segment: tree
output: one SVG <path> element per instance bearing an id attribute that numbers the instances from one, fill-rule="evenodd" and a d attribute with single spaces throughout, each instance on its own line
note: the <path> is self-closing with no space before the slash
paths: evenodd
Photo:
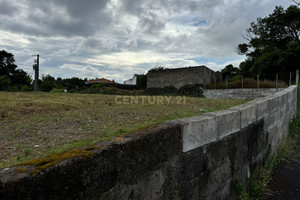
<path id="1" fill-rule="evenodd" d="M 54 77 L 52 77 L 49 73 L 48 75 L 44 76 L 46 75 L 42 75 L 42 77 L 41 86 L 40 86 L 42 91 L 47 92 L 51 91 L 52 89 L 56 87 L 56 81 Z"/>
<path id="2" fill-rule="evenodd" d="M 247 57 L 245 61 L 240 64 L 240 68 L 243 75 L 250 75 L 255 77 L 258 73 L 262 78 L 274 80 L 277 72 L 282 80 L 288 81 L 289 77 L 289 72 L 294 71 L 299 67 L 300 30 L 300 11 L 299 7 L 293 5 L 285 10 L 281 7 L 276 7 L 272 14 L 264 18 L 258 18 L 256 22 L 252 22 L 249 29 L 247 29 L 247 33 L 245 37 L 249 42 L 237 45 L 237 52 L 240 54 L 245 54 Z"/>
<path id="3" fill-rule="evenodd" d="M 15 84 L 21 86 L 21 85 L 25 85 L 30 86 L 31 82 L 32 84 L 32 80 L 31 78 L 26 72 L 21 69 L 16 69 L 14 74 L 13 75 L 12 79 Z"/>
<path id="4" fill-rule="evenodd" d="M 81 88 L 84 87 L 85 87 L 85 81 L 81 79 L 76 77 L 71 77 L 73 78 L 67 78 L 62 80 L 62 83 L 63 87 L 67 88 L 68 90 Z"/>
<path id="5" fill-rule="evenodd" d="M 24 71 L 21 69 L 17 69 L 17 65 L 14 64 L 15 60 L 14 55 L 3 50 L 1 51 L 0 52 L 0 90 L 10 90 L 10 88 L 15 88 L 12 90 L 20 90 L 22 86 L 26 86 L 29 88 L 30 85 L 32 81 L 30 76 Z"/>
<path id="6" fill-rule="evenodd" d="M 5 76 L 11 78 L 15 72 L 17 67 L 14 63 L 15 61 L 13 54 L 7 52 L 3 50 L 1 51 L 0 52 L 0 76 Z"/>
<path id="7" fill-rule="evenodd" d="M 239 74 L 240 72 L 239 68 L 235 67 L 231 64 L 229 65 L 228 65 L 223 69 L 220 71 L 220 73 L 222 76 L 223 80 L 227 80 L 226 79 L 227 76 L 228 80 L 230 80 L 235 76 Z"/>

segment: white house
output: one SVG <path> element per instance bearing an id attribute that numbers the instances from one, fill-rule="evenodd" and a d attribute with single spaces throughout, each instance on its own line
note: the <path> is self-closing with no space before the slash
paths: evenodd
<path id="1" fill-rule="evenodd" d="M 133 78 L 129 79 L 125 81 L 124 80 L 124 84 L 129 85 L 136 85 L 137 83 L 137 78 L 138 74 L 134 74 Z"/>

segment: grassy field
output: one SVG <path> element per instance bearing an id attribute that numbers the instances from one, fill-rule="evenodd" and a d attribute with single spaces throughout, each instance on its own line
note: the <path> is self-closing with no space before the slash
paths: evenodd
<path id="1" fill-rule="evenodd" d="M 126 134 L 138 129 L 142 128 L 168 120 L 185 117 L 200 115 L 204 113 L 224 109 L 246 102 L 245 100 L 215 100 L 202 98 L 184 97 L 158 97 L 134 96 L 136 97 L 109 95 L 41 93 L 16 93 L 0 92 L 0 167 L 6 167 L 53 153 L 111 138 L 118 135 Z"/>

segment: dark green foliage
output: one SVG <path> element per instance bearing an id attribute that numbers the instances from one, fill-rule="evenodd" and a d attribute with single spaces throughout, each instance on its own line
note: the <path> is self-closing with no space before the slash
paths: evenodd
<path id="1" fill-rule="evenodd" d="M 223 80 L 226 80 L 227 77 L 228 81 L 229 81 L 234 77 L 240 73 L 240 72 L 239 68 L 235 67 L 231 64 L 229 65 L 228 65 L 223 69 L 220 71 L 220 73 L 222 76 Z"/>
<path id="2" fill-rule="evenodd" d="M 190 84 L 182 86 L 180 89 L 178 89 L 174 86 L 170 86 L 162 88 L 148 88 L 146 91 L 145 89 L 145 94 L 150 95 L 183 95 L 188 96 L 203 97 L 203 94 L 202 85 L 198 84 Z"/>
<path id="3" fill-rule="evenodd" d="M 11 80 L 8 76 L 4 75 L 3 75 L 1 76 L 0 77 L 0 90 L 8 90 L 8 89 L 11 85 Z"/>
<path id="4" fill-rule="evenodd" d="M 155 67 L 149 70 L 149 72 L 154 71 L 163 71 L 168 69 L 170 69 L 162 66 L 158 66 L 156 67 Z"/>
<path id="5" fill-rule="evenodd" d="M 18 66 L 13 63 L 15 62 L 14 55 L 3 50 L 1 51 L 0 52 L 0 75 L 3 76 L 8 76 L 10 79 L 14 74 L 15 72 L 17 67 Z"/>
<path id="6" fill-rule="evenodd" d="M 202 85 L 198 84 L 189 84 L 185 85 L 181 87 L 180 86 L 179 93 L 181 95 L 194 96 L 199 97 L 203 97 L 203 92 L 202 87 L 203 89 Z"/>
<path id="7" fill-rule="evenodd" d="M 160 88 L 149 88 L 144 92 L 148 95 L 178 95 L 178 91 L 179 92 L 177 88 L 173 86 L 166 86 L 168 87 Z"/>
<path id="8" fill-rule="evenodd" d="M 30 86 L 31 82 L 32 82 L 31 78 L 26 72 L 21 69 L 17 69 L 13 75 L 12 78 L 14 84 L 15 82 L 15 85 L 17 85 L 21 88 L 22 85 Z"/>
<path id="9" fill-rule="evenodd" d="M 20 89 L 20 91 L 31 91 L 34 90 L 30 87 L 26 85 L 22 85 Z"/>
<path id="10" fill-rule="evenodd" d="M 164 87 L 162 90 L 164 95 L 165 94 L 172 95 L 173 94 L 177 94 L 178 93 L 178 89 L 176 87 L 172 86 L 166 86 L 168 87 Z"/>
<path id="11" fill-rule="evenodd" d="M 50 92 L 52 89 L 56 87 L 56 82 L 55 78 L 48 74 L 49 75 L 44 76 L 46 75 L 42 75 L 42 79 L 40 87 L 42 91 L 46 92 Z"/>
<path id="12" fill-rule="evenodd" d="M 293 137 L 294 137 L 300 133 L 300 115 L 298 114 L 292 121 L 289 126 L 290 135 Z"/>
<path id="13" fill-rule="evenodd" d="M 137 82 L 136 87 L 138 90 L 141 89 L 146 89 L 147 87 L 147 75 L 138 75 L 137 78 Z"/>
<path id="14" fill-rule="evenodd" d="M 23 86 L 27 86 L 30 90 L 30 85 L 32 81 L 30 76 L 24 71 L 21 69 L 17 69 L 17 65 L 14 64 L 15 60 L 14 59 L 14 55 L 3 50 L 1 51 L 0 52 L 0 90 L 15 91 L 20 91 Z"/>
<path id="15" fill-rule="evenodd" d="M 67 78 L 62 80 L 62 86 L 68 89 L 68 90 L 81 88 L 84 87 L 85 87 L 85 81 L 82 79 L 75 77 L 71 77 L 73 78 Z"/>
<path id="16" fill-rule="evenodd" d="M 151 87 L 153 88 L 147 88 L 149 89 L 145 90 L 145 94 L 150 95 L 163 95 L 163 88 L 157 88 Z"/>
<path id="17" fill-rule="evenodd" d="M 297 98 L 297 114 L 296 116 L 292 121 L 289 126 L 289 131 L 291 136 L 294 137 L 300 133 L 300 88 L 298 85 Z"/>
<path id="18" fill-rule="evenodd" d="M 248 28 L 246 37 L 249 42 L 247 44 L 243 43 L 238 45 L 237 50 L 238 54 L 245 54 L 247 57 L 245 61 L 240 64 L 241 75 L 249 77 L 254 77 L 258 74 L 261 79 L 275 80 L 278 73 L 279 79 L 288 82 L 290 72 L 294 72 L 299 69 L 300 57 L 300 8 L 296 6 L 291 6 L 285 10 L 281 7 L 276 7 L 272 14 L 264 18 L 259 18 L 254 22 L 252 22 L 249 29 Z"/>
<path id="19" fill-rule="evenodd" d="M 54 87 L 55 89 L 55 82 L 54 82 L 47 80 L 45 82 L 44 80 L 40 86 L 42 91 L 46 92 L 50 92 Z"/>

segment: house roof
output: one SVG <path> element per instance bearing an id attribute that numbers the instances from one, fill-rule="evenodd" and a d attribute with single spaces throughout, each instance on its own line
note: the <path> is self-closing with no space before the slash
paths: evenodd
<path id="1" fill-rule="evenodd" d="M 101 79 L 94 79 L 86 81 L 85 84 L 89 84 L 100 83 L 104 83 L 115 84 L 119 84 L 117 83 L 113 80 L 113 81 L 103 78 L 99 78 Z"/>

